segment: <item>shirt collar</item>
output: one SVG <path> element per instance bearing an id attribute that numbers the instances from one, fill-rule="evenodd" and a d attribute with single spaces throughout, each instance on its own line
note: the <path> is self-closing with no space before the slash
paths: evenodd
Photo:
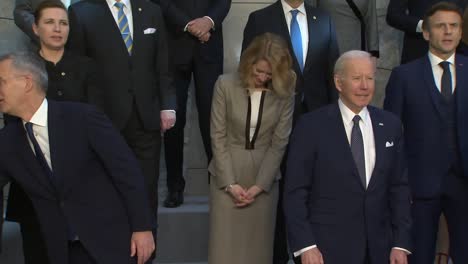
<path id="1" fill-rule="evenodd" d="M 285 15 L 289 14 L 291 10 L 295 9 L 293 8 L 284 0 L 281 0 L 281 2 L 283 9 Z M 298 10 L 304 15 L 306 14 L 304 2 L 297 8 L 296 9 Z"/>
<path id="2" fill-rule="evenodd" d="M 128 8 L 129 11 L 131 9 L 131 5 L 130 0 L 121 0 L 120 2 L 124 4 L 126 8 Z M 115 0 L 106 0 L 107 3 L 110 8 L 114 7 L 114 6 L 117 1 Z"/>
<path id="3" fill-rule="evenodd" d="M 345 124 L 353 124 L 353 119 L 356 114 L 344 104 L 341 99 L 338 100 L 339 110 L 340 108 L 341 115 Z M 360 112 L 358 115 L 360 116 L 362 121 L 363 121 L 364 125 L 367 125 L 369 114 L 367 107 L 364 107 Z"/>
<path id="4" fill-rule="evenodd" d="M 47 116 L 48 110 L 48 103 L 47 99 L 44 98 L 43 102 L 33 115 L 31 119 L 29 122 L 35 125 L 43 127 L 47 127 L 48 115 Z M 27 122 L 29 121 L 23 121 L 23 125 Z"/>
<path id="5" fill-rule="evenodd" d="M 429 59 L 432 67 L 437 66 L 441 63 L 440 62 L 444 61 L 444 60 L 435 55 L 429 51 L 428 54 Z M 451 64 L 449 65 L 454 65 L 455 55 L 455 53 L 454 53 L 445 61 L 447 61 Z"/>

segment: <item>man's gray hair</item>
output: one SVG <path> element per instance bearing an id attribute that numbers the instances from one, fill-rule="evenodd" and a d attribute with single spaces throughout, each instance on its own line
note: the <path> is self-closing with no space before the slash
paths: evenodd
<path id="1" fill-rule="evenodd" d="M 357 50 L 351 50 L 342 54 L 337 60 L 334 67 L 334 74 L 342 74 L 344 70 L 345 64 L 347 60 L 359 58 L 366 58 L 371 59 L 371 54 L 365 51 Z"/>
<path id="2" fill-rule="evenodd" d="M 48 83 L 48 75 L 45 66 L 44 61 L 37 55 L 31 52 L 16 51 L 18 52 L 13 52 L 5 54 L 0 56 L 0 62 L 7 60 L 12 60 L 12 65 L 15 70 L 28 73 L 32 75 L 34 80 L 39 87 L 45 92 L 47 91 Z"/>

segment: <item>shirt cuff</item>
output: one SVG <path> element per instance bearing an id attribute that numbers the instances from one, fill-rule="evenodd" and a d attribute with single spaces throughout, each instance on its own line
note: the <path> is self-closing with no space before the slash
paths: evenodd
<path id="1" fill-rule="evenodd" d="M 410 251 L 403 248 L 398 247 L 394 247 L 391 249 L 395 249 L 403 251 L 408 255 L 412 254 L 412 252 L 410 252 Z"/>
<path id="2" fill-rule="evenodd" d="M 204 16 L 204 17 L 209 19 L 211 21 L 212 25 L 212 29 L 215 30 L 215 24 L 212 18 L 208 16 Z"/>
<path id="3" fill-rule="evenodd" d="M 317 245 L 313 245 L 308 247 L 307 247 L 293 253 L 294 257 L 297 257 L 301 255 L 305 252 L 311 249 L 316 248 L 317 248 Z"/>
<path id="4" fill-rule="evenodd" d="M 420 20 L 417 25 L 416 30 L 416 32 L 421 33 L 423 31 L 422 28 L 423 20 Z"/>
<path id="5" fill-rule="evenodd" d="M 174 110 L 162 110 L 159 112 L 171 112 L 175 114 L 176 114 L 176 111 Z"/>

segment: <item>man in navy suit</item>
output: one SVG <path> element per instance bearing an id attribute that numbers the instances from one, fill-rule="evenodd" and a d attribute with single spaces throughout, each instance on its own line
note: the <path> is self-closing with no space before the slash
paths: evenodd
<path id="1" fill-rule="evenodd" d="M 449 231 L 450 249 L 449 253 L 455 263 L 468 263 L 468 252 L 466 248 L 468 241 L 468 125 L 468 58 L 454 54 L 461 37 L 462 25 L 461 12 L 455 4 L 440 3 L 433 6 L 425 16 L 423 24 L 423 36 L 429 43 L 429 51 L 427 55 L 408 64 L 399 66 L 393 70 L 387 86 L 384 107 L 398 115 L 403 121 L 405 146 L 407 153 L 408 169 L 412 198 L 414 253 L 411 257 L 411 263 L 420 264 L 433 263 L 435 256 L 435 249 L 440 213 L 445 215 Z"/>
<path id="2" fill-rule="evenodd" d="M 397 117 L 385 111 L 369 106 L 375 89 L 375 67 L 370 54 L 362 51 L 350 51 L 343 54 L 336 62 L 334 80 L 340 96 L 338 102 L 302 116 L 299 120 L 291 138 L 284 197 L 285 216 L 290 247 L 295 257 L 300 257 L 302 264 L 355 264 L 378 263 L 406 264 L 410 246 L 410 198 L 402 146 L 402 133 L 401 124 Z"/>
<path id="3" fill-rule="evenodd" d="M 95 108 L 89 105 L 49 101 L 45 99 L 47 84 L 47 73 L 42 61 L 35 54 L 13 53 L 0 57 L 0 111 L 16 117 L 0 133 L 0 189 L 12 178 L 21 186 L 32 202 L 40 223 L 49 258 L 50 264 L 80 264 L 115 263 L 123 264 L 136 263 L 142 264 L 148 259 L 155 248 L 152 232 L 154 221 L 147 199 L 143 176 L 135 158 L 123 139 L 105 116 Z"/>
<path id="4" fill-rule="evenodd" d="M 401 63 L 403 64 L 424 56 L 428 46 L 422 35 L 422 19 L 426 11 L 433 5 L 442 1 L 440 0 L 390 0 L 387 10 L 387 14 L 386 19 L 388 24 L 393 27 L 404 32 L 404 38 L 401 59 Z M 466 0 L 444 0 L 456 4 L 461 8 L 464 9 L 466 4 Z"/>
<path id="5" fill-rule="evenodd" d="M 244 51 L 255 37 L 267 32 L 279 35 L 287 41 L 290 54 L 294 58 L 293 69 L 297 75 L 296 84 L 296 97 L 293 117 L 294 121 L 302 114 L 308 112 L 335 101 L 337 97 L 336 90 L 333 85 L 333 66 L 339 54 L 334 25 L 329 14 L 306 3 L 302 0 L 278 0 L 278 1 L 262 9 L 252 12 L 245 27 L 242 45 Z M 284 179 L 279 182 L 280 192 L 277 214 L 274 248 L 274 264 L 284 264 L 288 262 L 289 256 L 287 251 L 286 236 L 282 205 L 282 193 Z M 286 155 L 281 169 L 284 176 Z M 298 39 L 295 33 L 300 32 Z"/>

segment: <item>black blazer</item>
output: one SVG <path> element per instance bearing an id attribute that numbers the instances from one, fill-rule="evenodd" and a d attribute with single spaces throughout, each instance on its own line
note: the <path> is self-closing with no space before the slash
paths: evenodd
<path id="1" fill-rule="evenodd" d="M 154 3 L 159 4 L 163 12 L 168 30 L 171 58 L 171 62 L 176 65 L 185 64 L 189 64 L 194 54 L 200 56 L 204 61 L 223 64 L 223 44 L 222 23 L 229 11 L 231 4 L 231 0 L 152 0 Z M 215 27 L 211 32 L 211 36 L 209 41 L 203 44 L 189 33 L 184 31 L 185 26 L 192 20 L 204 16 L 208 16 L 214 21 Z"/>
<path id="2" fill-rule="evenodd" d="M 36 211 L 42 228 L 51 264 L 61 264 L 68 263 L 67 255 L 69 234 L 67 228 L 71 227 L 91 256 L 99 263 L 109 263 L 126 264 L 130 263 L 130 240 L 132 231 L 152 230 L 155 222 L 150 213 L 143 176 L 138 164 L 130 149 L 105 115 L 89 105 L 48 100 L 48 122 L 50 153 L 55 181 L 43 172 L 30 147 L 23 124 L 19 119 L 8 124 L 0 133 L 0 186 L 2 187 L 10 178 L 19 183 L 31 200 Z"/>
<path id="3" fill-rule="evenodd" d="M 160 128 L 160 110 L 167 109 L 175 109 L 175 91 L 170 85 L 170 79 L 168 71 L 168 52 L 166 30 L 160 8 L 153 3 L 143 0 L 131 0 L 133 23 L 133 48 L 131 57 L 128 53 L 119 30 L 106 1 L 102 0 L 83 0 L 69 7 L 70 33 L 68 44 L 71 50 L 89 57 L 95 60 L 103 75 L 103 86 L 106 99 L 104 103 L 104 110 L 118 128 L 122 129 L 127 123 L 131 113 L 133 104 L 135 103 L 145 128 L 149 130 L 155 130 Z M 157 29 L 153 34 L 144 34 L 144 30 L 150 28 Z"/>
<path id="4" fill-rule="evenodd" d="M 375 167 L 366 190 L 362 184 L 353 158 L 338 104 L 333 104 L 302 116 L 297 125 L 291 139 L 287 167 L 284 197 L 284 208 L 289 242 L 292 252 L 316 244 L 324 257 L 324 262 L 330 264 L 363 264 L 367 247 L 370 263 L 389 263 L 389 257 L 392 247 L 399 247 L 410 250 L 410 225 L 411 221 L 410 206 L 410 195 L 404 161 L 403 144 L 401 124 L 397 117 L 390 113 L 370 106 L 368 108 L 372 122 L 376 153 Z"/>
<path id="5" fill-rule="evenodd" d="M 419 21 L 423 19 L 425 13 L 430 7 L 436 3 L 441 2 L 440 0 L 390 0 L 387 10 L 386 20 L 389 25 L 404 32 L 403 51 L 402 49 L 401 63 L 403 64 L 421 57 L 427 53 L 428 48 L 428 44 L 424 39 L 421 33 L 416 33 L 416 28 Z M 466 0 L 446 0 L 444 1 L 455 3 L 463 10 L 464 10 L 466 4 Z"/>
<path id="6" fill-rule="evenodd" d="M 303 99 L 308 111 L 311 111 L 319 107 L 332 102 L 336 100 L 337 94 L 333 81 L 333 72 L 334 64 L 339 55 L 334 26 L 330 16 L 325 12 L 319 9 L 312 7 L 305 3 L 305 7 L 307 15 L 309 35 L 309 43 L 308 50 L 303 72 L 301 72 L 293 51 L 289 33 L 281 2 L 277 1 L 276 3 L 251 13 L 245 28 L 242 46 L 242 50 L 245 50 L 252 40 L 257 36 L 267 32 L 273 33 L 282 37 L 288 42 L 290 54 L 293 58 L 294 64 L 293 68 L 297 75 L 296 90 L 299 100 Z"/>

